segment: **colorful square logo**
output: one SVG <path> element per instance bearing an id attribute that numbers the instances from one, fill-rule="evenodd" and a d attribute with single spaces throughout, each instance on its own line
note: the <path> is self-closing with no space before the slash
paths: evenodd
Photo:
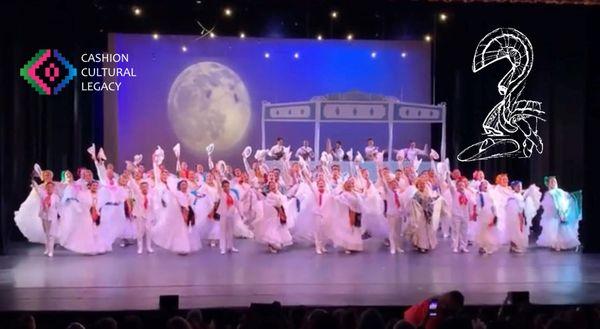
<path id="1" fill-rule="evenodd" d="M 65 59 L 59 51 L 55 49 L 40 49 L 20 70 L 20 75 L 41 95 L 56 95 L 76 76 L 77 72 L 71 63 Z"/>

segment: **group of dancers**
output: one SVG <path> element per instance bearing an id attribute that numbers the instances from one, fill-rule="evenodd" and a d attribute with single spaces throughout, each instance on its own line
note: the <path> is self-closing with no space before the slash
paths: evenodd
<path id="1" fill-rule="evenodd" d="M 395 154 L 399 169 L 391 170 L 383 160 L 383 154 L 369 141 L 365 153 L 367 160 L 359 152 L 339 154 L 338 147 L 323 152 L 317 162 L 311 162 L 312 152 L 307 142 L 293 154 L 279 138 L 271 149 L 256 151 L 252 160 L 252 148 L 246 147 L 242 153 L 243 169 L 233 168 L 223 161 L 213 162 L 214 144 L 207 146 L 208 171 L 200 163 L 193 170 L 181 158 L 179 143 L 173 149 L 178 164 L 172 173 L 164 166 L 165 151 L 159 146 L 151 156 L 151 169 L 145 170 L 142 155 L 135 155 L 133 161 L 127 161 L 125 170 L 118 174 L 101 147 L 97 153 L 94 144 L 87 150 L 95 165 L 97 181 L 89 168 L 78 168 L 76 177 L 68 170 L 63 171 L 58 182 L 52 172 L 35 165 L 31 192 L 14 216 L 17 226 L 29 242 L 45 244 L 45 254 L 52 258 L 56 244 L 76 253 L 94 255 L 111 252 L 115 244 L 126 246 L 137 241 L 138 254 L 152 253 L 154 245 L 184 256 L 205 246 L 218 247 L 222 254 L 239 252 L 234 243 L 236 238 L 252 239 L 265 245 L 269 252 L 276 253 L 293 244 L 311 245 L 317 254 L 324 254 L 332 247 L 351 253 L 363 251 L 365 239 L 379 239 L 392 254 L 403 253 L 408 246 L 424 254 L 438 246 L 438 236 L 451 239 L 451 250 L 456 253 L 468 253 L 470 244 L 476 246 L 481 254 L 493 254 L 501 245 L 510 245 L 510 252 L 522 253 L 527 251 L 532 220 L 541 207 L 541 233 L 535 244 L 559 251 L 579 248 L 578 224 L 581 219 L 580 195 L 569 193 L 559 188 L 556 177 L 546 177 L 544 194 L 534 183 L 525 189 L 520 181 L 510 181 L 506 174 L 497 174 L 493 184 L 486 180 L 483 171 L 476 170 L 469 181 L 458 169 L 450 170 L 448 160 L 440 161 L 436 151 L 416 149 L 414 143 Z M 374 178 L 366 168 L 365 161 L 372 161 L 377 171 Z M 418 171 L 422 161 L 431 161 L 430 169 Z"/>

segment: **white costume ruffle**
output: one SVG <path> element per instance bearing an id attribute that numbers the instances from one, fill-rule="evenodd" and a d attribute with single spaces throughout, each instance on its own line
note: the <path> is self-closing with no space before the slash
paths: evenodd
<path id="1" fill-rule="evenodd" d="M 39 215 L 41 204 L 41 200 L 39 195 L 36 190 L 32 188 L 32 189 L 25 201 L 20 205 L 19 210 L 14 212 L 14 220 L 21 233 L 26 237 L 29 242 L 36 243 L 46 243 L 46 236 L 44 232 L 42 221 Z"/>

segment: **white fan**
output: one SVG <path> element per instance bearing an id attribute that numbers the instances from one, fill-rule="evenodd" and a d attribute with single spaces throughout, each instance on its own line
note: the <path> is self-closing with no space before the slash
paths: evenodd
<path id="1" fill-rule="evenodd" d="M 142 162 L 143 156 L 142 154 L 136 154 L 138 155 L 134 155 L 134 159 L 133 164 L 136 166 L 140 164 Z"/>
<path id="2" fill-rule="evenodd" d="M 98 152 L 97 157 L 99 159 L 106 162 L 107 158 L 104 151 L 102 147 L 101 147 Z"/>
<path id="3" fill-rule="evenodd" d="M 162 163 L 164 159 L 164 150 L 159 146 L 157 146 L 157 148 L 154 153 L 155 160 L 158 165 L 162 164 Z"/>
<path id="4" fill-rule="evenodd" d="M 406 153 L 404 149 L 400 150 L 398 150 L 396 154 L 396 160 L 399 161 L 403 161 L 405 159 L 406 155 Z"/>
<path id="5" fill-rule="evenodd" d="M 206 148 L 206 150 L 209 156 L 210 155 L 214 152 L 214 147 L 215 149 L 214 143 L 209 144 Z"/>
<path id="6" fill-rule="evenodd" d="M 248 158 L 250 157 L 252 153 L 252 149 L 251 146 L 246 146 L 242 153 L 243 158 L 247 159 Z"/>
<path id="7" fill-rule="evenodd" d="M 327 152 L 323 151 L 321 154 L 320 161 L 325 164 L 328 164 L 329 162 L 329 157 Z"/>
<path id="8" fill-rule="evenodd" d="M 361 163 L 361 164 L 365 162 L 365 161 L 362 155 L 358 150 L 357 153 L 354 159 L 355 162 L 357 163 Z"/>
<path id="9" fill-rule="evenodd" d="M 349 160 L 349 162 L 352 158 L 353 160 L 353 148 L 350 149 L 350 150 L 346 152 L 347 157 Z"/>
<path id="10" fill-rule="evenodd" d="M 180 157 L 181 152 L 181 148 L 180 143 L 178 143 L 173 147 L 173 151 L 177 159 L 181 158 Z"/>
<path id="11" fill-rule="evenodd" d="M 34 171 L 37 176 L 41 178 L 42 174 L 42 170 L 39 164 L 35 163 L 34 166 Z"/>
<path id="12" fill-rule="evenodd" d="M 220 159 L 217 163 L 217 168 L 221 174 L 224 174 L 226 171 L 227 167 L 225 161 L 221 160 Z"/>
<path id="13" fill-rule="evenodd" d="M 94 143 L 89 147 L 88 146 L 87 151 L 92 157 L 92 158 L 96 156 L 95 144 Z"/>
<path id="14" fill-rule="evenodd" d="M 256 160 L 260 161 L 264 161 L 267 155 L 268 151 L 266 150 L 257 150 L 254 157 L 255 157 Z"/>
<path id="15" fill-rule="evenodd" d="M 288 146 L 283 148 L 284 155 L 284 159 L 288 161 L 291 159 L 291 146 Z"/>

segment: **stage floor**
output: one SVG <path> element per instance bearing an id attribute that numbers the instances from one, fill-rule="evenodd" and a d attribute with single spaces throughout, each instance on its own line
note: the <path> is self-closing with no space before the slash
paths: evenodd
<path id="1" fill-rule="evenodd" d="M 454 254 L 450 252 L 449 241 L 443 241 L 435 251 L 424 255 L 411 251 L 404 254 L 390 255 L 378 241 L 367 241 L 367 251 L 351 255 L 335 252 L 320 256 L 315 254 L 312 248 L 295 246 L 279 254 L 270 254 L 260 245 L 252 241 L 238 240 L 239 254 L 220 255 L 217 248 L 206 247 L 199 252 L 188 256 L 179 256 L 162 250 L 150 255 L 137 255 L 135 245 L 126 248 L 116 247 L 114 253 L 98 256 L 81 256 L 59 249 L 53 258 L 44 257 L 41 245 L 17 244 L 10 255 L 0 256 L 0 310 L 125 310 L 158 308 L 158 295 L 173 294 L 180 295 L 180 308 L 248 306 L 252 302 L 270 302 L 277 299 L 286 305 L 409 305 L 432 295 L 453 289 L 461 290 L 466 295 L 466 304 L 500 304 L 509 290 L 529 290 L 533 303 L 554 304 L 600 303 L 600 256 L 570 252 L 557 252 L 536 248 L 523 255 L 509 254 L 506 247 L 492 256 L 479 256 L 474 249 L 468 254 Z"/>

